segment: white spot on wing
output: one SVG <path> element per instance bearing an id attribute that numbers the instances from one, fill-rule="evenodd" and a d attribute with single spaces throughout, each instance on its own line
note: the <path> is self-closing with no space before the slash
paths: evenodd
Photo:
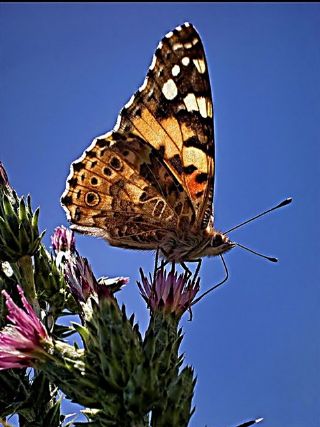
<path id="1" fill-rule="evenodd" d="M 185 66 L 188 66 L 190 62 L 190 58 L 188 57 L 183 57 L 181 62 L 183 62 L 181 63 Z"/>
<path id="2" fill-rule="evenodd" d="M 132 104 L 134 100 L 135 96 L 133 94 L 127 103 L 126 103 L 124 107 L 127 108 L 129 108 Z"/>
<path id="3" fill-rule="evenodd" d="M 153 55 L 152 61 L 150 66 L 149 69 L 152 70 L 154 69 L 156 62 L 157 59 L 155 55 Z"/>
<path id="4" fill-rule="evenodd" d="M 212 104 L 210 100 L 211 99 L 207 99 L 207 113 L 208 117 L 212 118 L 213 116 L 213 109 Z"/>
<path id="5" fill-rule="evenodd" d="M 204 97 L 198 97 L 197 100 L 199 108 L 200 113 L 203 118 L 206 118 L 208 114 L 207 111 L 207 105 L 206 98 Z"/>
<path id="6" fill-rule="evenodd" d="M 114 131 L 118 131 L 119 127 L 120 127 L 121 117 L 122 116 L 118 115 L 116 123 L 114 127 Z"/>
<path id="7" fill-rule="evenodd" d="M 160 77 L 162 73 L 163 69 L 162 65 L 161 67 L 160 65 L 157 73 L 157 76 Z"/>
<path id="8" fill-rule="evenodd" d="M 96 137 L 93 142 L 92 144 L 93 145 L 88 148 L 89 149 L 94 146 L 96 144 L 97 140 L 103 139 L 107 139 L 112 135 L 113 131 L 109 131 L 104 134 Z M 94 142 L 94 145 L 93 144 Z"/>
<path id="9" fill-rule="evenodd" d="M 167 99 L 170 100 L 174 99 L 176 96 L 178 92 L 177 86 L 176 85 L 172 79 L 170 79 L 163 85 L 162 90 L 162 92 Z"/>
<path id="10" fill-rule="evenodd" d="M 212 103 L 209 98 L 208 100 L 207 98 L 207 110 L 208 118 L 209 116 L 212 120 L 213 114 L 213 110 Z"/>
<path id="11" fill-rule="evenodd" d="M 194 93 L 190 93 L 184 98 L 184 102 L 186 106 L 186 107 L 189 112 L 194 111 L 198 111 L 198 107 L 197 100 Z"/>
<path id="12" fill-rule="evenodd" d="M 193 59 L 193 62 L 197 69 L 199 73 L 203 74 L 204 72 L 205 74 L 206 68 L 205 63 L 203 59 Z"/>
<path id="13" fill-rule="evenodd" d="M 179 49 L 183 48 L 183 45 L 180 43 L 175 43 L 172 48 L 173 48 L 174 52 L 175 51 Z"/>
<path id="14" fill-rule="evenodd" d="M 192 43 L 185 43 L 184 46 L 187 50 L 188 49 L 192 48 Z"/>
<path id="15" fill-rule="evenodd" d="M 177 108 L 177 112 L 181 111 L 185 111 L 186 110 L 186 106 L 183 104 L 181 104 L 176 107 Z"/>
<path id="16" fill-rule="evenodd" d="M 148 82 L 148 78 L 146 78 L 143 83 L 139 88 L 139 91 L 142 92 L 147 86 Z"/>
<path id="17" fill-rule="evenodd" d="M 173 36 L 173 32 L 171 31 L 167 33 L 165 37 L 167 38 L 171 38 Z"/>
<path id="18" fill-rule="evenodd" d="M 172 69 L 172 74 L 173 76 L 177 76 L 180 72 L 180 68 L 179 65 L 174 65 Z"/>

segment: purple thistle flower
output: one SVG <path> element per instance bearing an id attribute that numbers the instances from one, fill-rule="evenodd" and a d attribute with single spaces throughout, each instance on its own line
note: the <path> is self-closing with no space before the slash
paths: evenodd
<path id="1" fill-rule="evenodd" d="M 22 288 L 18 285 L 17 287 L 19 292 L 23 308 L 18 307 L 14 302 L 8 293 L 4 289 L 2 292 L 6 300 L 6 304 L 8 311 L 7 320 L 12 323 L 8 325 L 0 331 L 0 370 L 6 369 L 27 367 L 32 366 L 34 361 L 39 358 L 40 353 L 44 353 L 44 343 L 51 341 L 45 328 L 41 321 L 37 317 L 33 309 L 25 297 Z"/>
<path id="2" fill-rule="evenodd" d="M 65 279 L 69 286 L 72 294 L 77 301 L 82 302 L 86 302 L 89 297 L 97 293 L 98 283 L 86 258 L 79 256 L 69 256 L 64 266 L 64 271 Z"/>
<path id="3" fill-rule="evenodd" d="M 54 233 L 51 237 L 51 241 L 53 250 L 57 253 L 62 252 L 66 252 L 68 251 L 72 253 L 75 252 L 75 241 L 74 234 L 72 230 L 68 229 L 62 225 L 63 226 L 57 227 L 55 228 Z"/>
<path id="4" fill-rule="evenodd" d="M 86 302 L 90 296 L 98 296 L 98 298 L 108 298 L 112 297 L 114 292 L 118 291 L 124 285 L 128 282 L 128 278 L 123 277 L 109 278 L 101 278 L 98 282 L 92 271 L 91 267 L 86 258 L 82 257 L 78 255 L 72 255 L 67 258 L 63 266 L 65 279 L 69 286 L 70 290 L 74 297 L 78 302 Z"/>
<path id="5" fill-rule="evenodd" d="M 187 273 L 178 275 L 173 265 L 171 270 L 168 274 L 163 266 L 162 266 L 156 271 L 154 281 L 150 275 L 150 280 L 146 277 L 140 268 L 141 282 L 137 282 L 142 296 L 148 304 L 149 307 L 152 312 L 161 311 L 168 313 L 177 315 L 179 318 L 187 310 L 191 307 L 191 304 L 200 287 L 199 283 L 200 279 L 189 279 Z"/>

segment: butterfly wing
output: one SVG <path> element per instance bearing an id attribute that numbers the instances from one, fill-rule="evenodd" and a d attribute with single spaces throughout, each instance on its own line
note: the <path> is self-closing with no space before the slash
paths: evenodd
<path id="1" fill-rule="evenodd" d="M 209 77 L 203 47 L 199 36 L 191 24 L 185 24 L 168 34 L 160 43 L 156 51 L 144 83 L 122 110 L 113 131 L 95 139 L 91 145 L 72 166 L 65 191 L 61 200 L 74 229 L 81 232 L 100 236 L 108 240 L 112 245 L 130 248 L 151 249 L 159 247 L 168 233 L 195 231 L 206 228 L 212 213 L 214 161 L 212 106 Z"/>
<path id="2" fill-rule="evenodd" d="M 206 228 L 212 213 L 212 208 L 214 181 L 214 145 L 213 110 L 208 69 L 203 46 L 199 35 L 191 24 L 185 23 L 166 35 L 158 45 L 144 83 L 123 109 L 119 117 L 116 127 L 118 131 L 126 133 L 130 132 L 142 138 L 160 154 L 165 164 L 187 193 L 195 212 L 194 230 Z"/>
<path id="3" fill-rule="evenodd" d="M 125 137 L 119 133 L 113 132 L 94 140 L 92 144 L 84 153 L 81 158 L 72 164 L 66 190 L 61 200 L 70 220 L 73 224 L 72 228 L 83 233 L 91 234 L 105 238 L 114 246 L 144 249 L 155 249 L 160 245 L 163 238 L 170 232 L 174 233 L 176 229 L 188 229 L 193 219 L 192 215 L 193 209 L 188 198 L 180 185 L 163 163 L 158 154 L 143 140 L 135 135 Z"/>

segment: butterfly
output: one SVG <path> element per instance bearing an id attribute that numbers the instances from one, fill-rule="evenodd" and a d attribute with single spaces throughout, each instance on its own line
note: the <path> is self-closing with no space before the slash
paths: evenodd
<path id="1" fill-rule="evenodd" d="M 198 33 L 192 24 L 185 23 L 167 34 L 158 45 L 143 84 L 122 109 L 113 130 L 95 139 L 78 160 L 73 163 L 61 201 L 74 230 L 83 233 L 101 237 L 116 247 L 144 250 L 159 250 L 168 261 L 181 263 L 198 260 L 202 257 L 220 255 L 235 246 L 227 236 L 214 228 L 213 213 L 214 174 L 215 170 L 213 109 L 208 68 L 203 45 Z"/>

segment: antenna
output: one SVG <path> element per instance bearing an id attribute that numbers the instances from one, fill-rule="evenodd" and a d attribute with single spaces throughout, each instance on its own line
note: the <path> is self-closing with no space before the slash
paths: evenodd
<path id="1" fill-rule="evenodd" d="M 227 234 L 236 229 L 264 215 L 271 212 L 272 211 L 287 205 L 291 203 L 292 202 L 292 198 L 291 197 L 284 200 L 276 206 L 261 213 L 239 224 L 235 226 L 223 233 L 223 234 Z M 252 251 L 247 248 L 243 248 L 252 252 L 254 251 Z M 238 246 L 242 246 L 240 245 L 238 244 Z M 259 255 L 261 254 L 256 254 Z"/>
<path id="2" fill-rule="evenodd" d="M 206 295 L 220 286 L 228 280 L 229 274 L 225 261 L 221 253 L 220 255 L 219 255 L 222 261 L 224 267 L 225 273 L 226 274 L 223 280 L 213 286 L 203 293 L 191 303 L 190 307 L 197 303 Z"/>
<path id="3" fill-rule="evenodd" d="M 241 244 L 235 242 L 231 242 L 233 243 L 237 246 L 238 246 L 245 250 L 270 261 L 275 263 L 278 262 L 278 259 L 274 257 L 270 257 L 257 252 Z"/>
<path id="4" fill-rule="evenodd" d="M 262 419 L 264 418 L 260 418 L 253 420 L 245 422 L 246 423 L 241 423 L 243 424 L 236 426 L 239 427 L 248 427 L 255 424 L 259 423 L 264 420 Z"/>

